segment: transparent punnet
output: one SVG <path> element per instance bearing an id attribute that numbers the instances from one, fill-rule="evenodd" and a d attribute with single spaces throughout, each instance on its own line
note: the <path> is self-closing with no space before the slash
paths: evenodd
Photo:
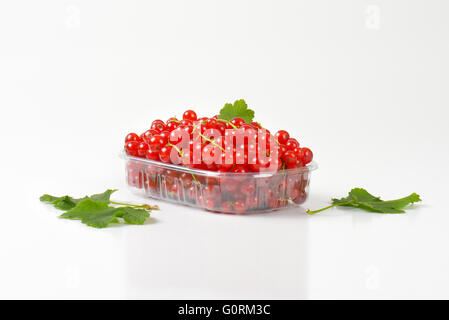
<path id="1" fill-rule="evenodd" d="M 126 162 L 126 181 L 131 189 L 144 196 L 208 210 L 208 211 L 233 214 L 253 213 L 276 210 L 299 205 L 305 202 L 308 196 L 311 172 L 317 168 L 316 162 L 312 162 L 304 167 L 274 172 L 246 173 L 225 173 L 212 171 L 193 169 L 177 165 L 164 163 L 127 155 L 123 152 L 122 156 Z"/>

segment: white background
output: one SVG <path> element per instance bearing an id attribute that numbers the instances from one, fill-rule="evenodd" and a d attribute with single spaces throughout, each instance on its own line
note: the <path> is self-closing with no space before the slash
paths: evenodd
<path id="1" fill-rule="evenodd" d="M 0 3 L 0 125 L 1 143 L 0 298 L 375 298 L 449 298 L 449 271 L 448 152 L 449 4 L 443 0 L 401 0 L 279 1 L 257 0 L 195 1 L 5 0 Z M 37 200 L 42 193 L 80 196 L 118 187 L 114 200 L 145 201 L 129 193 L 124 182 L 124 165 L 118 157 L 126 132 L 146 130 L 154 118 L 166 119 L 192 107 L 201 115 L 215 115 L 224 103 L 243 97 L 256 112 L 256 119 L 271 130 L 286 129 L 304 145 L 312 148 L 320 168 L 312 176 L 310 197 L 303 208 L 262 215 L 244 216 L 217 215 L 153 200 L 161 207 L 144 226 L 125 226 L 98 230 L 74 221 L 57 219 L 58 212 Z M 358 185 L 387 200 L 418 192 L 424 201 L 404 215 L 383 215 L 336 208 L 315 216 L 306 216 L 305 208 L 316 209 L 326 205 L 332 197 L 341 197 Z"/>

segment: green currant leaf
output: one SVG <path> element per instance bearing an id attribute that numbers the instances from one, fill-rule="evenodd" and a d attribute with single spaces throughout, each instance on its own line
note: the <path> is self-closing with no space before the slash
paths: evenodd
<path id="1" fill-rule="evenodd" d="M 118 208 L 109 207 L 106 203 L 102 202 L 97 202 L 93 200 L 89 199 L 84 199 L 78 203 L 75 207 L 64 213 L 59 217 L 63 218 L 75 220 L 79 220 L 83 223 L 93 227 L 102 228 L 107 227 L 111 223 L 117 221 L 116 217 L 116 213 Z"/>
<path id="2" fill-rule="evenodd" d="M 108 203 L 110 202 L 110 198 L 111 194 L 117 191 L 117 189 L 109 189 L 104 192 L 99 194 L 94 194 L 88 197 L 91 199 L 95 201 L 98 201 Z"/>
<path id="3" fill-rule="evenodd" d="M 220 110 L 220 112 L 218 116 L 219 119 L 227 120 L 229 121 L 235 118 L 239 117 L 245 120 L 245 122 L 250 123 L 251 123 L 254 117 L 254 111 L 250 109 L 248 109 L 246 102 L 242 99 L 234 101 L 234 104 L 228 103 L 226 103 L 224 107 Z"/>
<path id="4" fill-rule="evenodd" d="M 335 206 L 342 206 L 358 208 L 367 211 L 381 213 L 404 213 L 404 208 L 413 203 L 421 201 L 419 194 L 413 193 L 408 196 L 399 199 L 386 201 L 382 200 L 378 197 L 374 196 L 362 188 L 354 188 L 349 192 L 348 196 L 340 199 L 332 199 L 332 205 L 325 208 L 313 211 L 308 210 L 308 214 L 313 214 Z"/>
<path id="5" fill-rule="evenodd" d="M 143 209 L 138 209 L 131 207 L 121 207 L 119 212 L 118 210 L 117 215 L 118 216 L 122 218 L 123 218 L 126 223 L 133 224 L 141 225 L 145 223 L 146 220 L 150 215 L 147 210 Z"/>
<path id="6" fill-rule="evenodd" d="M 123 203 L 110 201 L 111 194 L 118 190 L 115 189 L 109 189 L 102 193 L 84 197 L 78 199 L 67 196 L 57 197 L 45 194 L 40 197 L 40 200 L 54 205 L 57 209 L 68 210 L 59 217 L 74 220 L 79 220 L 83 223 L 93 227 L 102 228 L 106 227 L 112 223 L 118 223 L 123 221 L 129 224 L 136 224 L 141 225 L 145 223 L 146 219 L 150 216 L 149 211 L 153 210 L 158 210 L 159 206 L 151 206 L 147 204 L 139 205 L 134 205 Z M 121 205 L 118 207 L 110 206 L 110 204 L 117 205 Z"/>
<path id="7" fill-rule="evenodd" d="M 95 201 L 109 203 L 111 194 L 118 189 L 107 189 L 104 193 L 91 195 L 90 197 L 86 196 L 82 198 L 73 198 L 69 196 L 56 197 L 51 195 L 45 194 L 40 197 L 40 201 L 49 203 L 53 204 L 55 208 L 62 210 L 69 210 L 73 208 L 81 201 L 89 198 Z"/>
<path id="8" fill-rule="evenodd" d="M 105 228 L 110 224 L 119 222 L 118 218 L 122 218 L 126 223 L 143 225 L 145 221 L 149 216 L 148 210 L 143 209 L 138 209 L 131 207 L 119 207 L 117 208 L 108 206 L 108 204 L 104 202 L 95 201 L 89 198 L 86 198 L 79 202 L 75 207 L 60 215 L 61 218 L 76 220 L 79 220 L 86 225 L 98 228 Z"/>
<path id="9" fill-rule="evenodd" d="M 420 197 L 416 193 L 412 193 L 412 194 L 406 197 L 394 200 L 385 201 L 379 200 L 380 201 L 364 202 L 360 202 L 359 206 L 364 209 L 370 211 L 382 213 L 405 213 L 404 208 L 410 204 L 421 201 Z"/>
<path id="10" fill-rule="evenodd" d="M 376 197 L 372 195 L 363 188 L 353 188 L 349 193 L 348 197 L 343 198 L 339 199 L 332 199 L 333 203 L 339 205 L 359 208 L 364 209 L 368 211 L 382 213 L 404 213 L 403 208 L 412 203 L 422 201 L 416 193 L 415 193 L 403 198 L 395 200 L 385 201 L 381 200 L 380 197 Z M 352 203 L 346 204 L 352 200 Z"/>

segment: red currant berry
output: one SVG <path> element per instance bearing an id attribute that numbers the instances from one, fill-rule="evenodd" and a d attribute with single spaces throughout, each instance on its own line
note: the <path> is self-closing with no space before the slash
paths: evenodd
<path id="1" fill-rule="evenodd" d="M 155 130 L 158 132 L 163 132 L 166 127 L 165 123 L 161 120 L 154 120 L 151 125 L 150 129 Z"/>
<path id="2" fill-rule="evenodd" d="M 165 146 L 163 147 L 162 147 L 159 153 L 159 158 L 162 162 L 166 163 L 170 163 L 171 161 L 171 155 L 172 147 L 170 146 Z"/>
<path id="3" fill-rule="evenodd" d="M 141 140 L 141 138 L 135 133 L 129 133 L 125 138 L 125 143 L 132 141 L 136 141 L 140 142 Z"/>
<path id="4" fill-rule="evenodd" d="M 210 119 L 206 119 L 205 123 L 205 127 L 206 126 L 209 128 L 215 128 L 217 124 L 217 120 L 212 118 L 208 118 Z"/>
<path id="5" fill-rule="evenodd" d="M 188 119 L 183 119 L 182 121 L 181 119 L 180 126 L 193 126 L 193 121 Z"/>
<path id="6" fill-rule="evenodd" d="M 150 148 L 149 148 L 146 153 L 146 158 L 150 160 L 158 161 L 159 159 L 159 151 L 153 150 Z"/>
<path id="7" fill-rule="evenodd" d="M 215 127 L 216 129 L 220 131 L 221 135 L 225 135 L 226 129 L 226 124 L 222 122 L 217 122 L 216 126 Z"/>
<path id="8" fill-rule="evenodd" d="M 183 120 L 185 120 L 196 121 L 197 119 L 197 114 L 192 110 L 188 110 L 184 112 L 183 116 Z"/>
<path id="9" fill-rule="evenodd" d="M 125 150 L 128 155 L 133 156 L 138 156 L 138 149 L 140 142 L 136 141 L 130 141 L 126 143 L 125 144 Z"/>
<path id="10" fill-rule="evenodd" d="M 287 165 L 291 165 L 296 163 L 297 159 L 296 155 L 292 150 L 288 150 L 287 153 L 286 151 L 282 157 L 282 160 L 286 162 Z"/>
<path id="11" fill-rule="evenodd" d="M 294 152 L 296 156 L 298 161 L 302 163 L 304 162 L 304 153 L 302 148 L 294 148 L 292 151 Z"/>
<path id="12" fill-rule="evenodd" d="M 268 162 L 268 166 L 266 166 L 272 170 L 269 171 L 279 171 L 281 169 L 282 165 L 282 161 L 278 158 L 273 157 L 269 157 Z"/>
<path id="13" fill-rule="evenodd" d="M 170 133 L 169 131 L 163 131 L 160 133 L 158 134 L 163 138 L 165 142 L 164 144 L 166 144 L 167 143 L 169 139 Z"/>
<path id="14" fill-rule="evenodd" d="M 282 159 L 282 157 L 288 150 L 288 149 L 284 144 L 280 144 L 282 145 L 279 145 L 278 153 L 279 157 L 281 157 Z"/>
<path id="15" fill-rule="evenodd" d="M 246 166 L 241 164 L 237 164 L 231 171 L 233 173 L 248 173 L 249 171 L 246 167 Z"/>
<path id="16" fill-rule="evenodd" d="M 235 126 L 239 128 L 239 127 L 245 123 L 244 119 L 240 118 L 241 117 L 237 117 L 233 119 L 230 122 Z"/>
<path id="17" fill-rule="evenodd" d="M 138 156 L 141 157 L 145 157 L 146 155 L 146 153 L 149 147 L 147 143 L 145 142 L 141 142 L 138 146 Z"/>
<path id="18" fill-rule="evenodd" d="M 252 122 L 251 125 L 252 125 L 257 129 L 262 129 L 262 126 L 257 122 Z"/>
<path id="19" fill-rule="evenodd" d="M 161 136 L 159 135 L 155 135 L 150 138 L 149 145 L 149 146 L 151 150 L 160 152 L 159 151 L 166 143 L 165 139 Z"/>
<path id="20" fill-rule="evenodd" d="M 148 142 L 152 136 L 157 134 L 159 133 L 155 130 L 150 129 L 146 131 L 141 135 L 141 139 L 145 142 Z"/>
<path id="21" fill-rule="evenodd" d="M 303 149 L 302 147 L 303 157 L 303 161 L 304 165 L 305 165 L 311 162 L 313 158 L 313 154 L 311 150 L 308 148 L 304 147 Z"/>
<path id="22" fill-rule="evenodd" d="M 288 132 L 284 130 L 278 130 L 280 131 L 276 132 L 274 136 L 277 141 L 282 145 L 286 144 L 290 136 Z"/>
<path id="23" fill-rule="evenodd" d="M 294 138 L 289 138 L 285 144 L 287 148 L 287 149 L 292 150 L 295 148 L 299 148 L 300 145 L 298 141 Z"/>
<path id="24" fill-rule="evenodd" d="M 166 130 L 170 132 L 179 127 L 180 123 L 180 121 L 175 118 L 169 118 L 171 119 L 167 120 L 166 126 Z"/>

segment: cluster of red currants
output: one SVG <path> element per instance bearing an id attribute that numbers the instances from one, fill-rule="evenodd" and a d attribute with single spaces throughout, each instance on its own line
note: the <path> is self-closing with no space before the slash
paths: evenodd
<path id="1" fill-rule="evenodd" d="M 180 164 L 191 168 L 221 172 L 244 173 L 250 172 L 273 171 L 303 167 L 312 161 L 313 153 L 309 148 L 301 147 L 299 143 L 295 138 L 291 138 L 288 132 L 284 130 L 280 130 L 273 135 L 266 129 L 256 122 L 247 123 L 241 118 L 237 117 L 229 121 L 217 118 L 219 116 L 198 118 L 194 111 L 190 110 L 183 113 L 182 121 L 172 117 L 165 122 L 161 120 L 156 120 L 152 122 L 150 129 L 139 135 L 130 132 L 125 139 L 125 150 L 128 155 L 168 163 Z M 195 149 L 201 156 L 200 162 L 194 160 Z M 238 139 L 240 133 L 244 138 Z M 187 140 L 182 139 L 187 136 Z"/>
<path id="2" fill-rule="evenodd" d="M 152 164 L 148 165 L 144 163 L 130 159 L 127 163 L 126 171 L 128 185 L 145 190 L 146 194 L 152 197 L 163 199 L 200 207 L 210 211 L 237 214 L 270 210 L 274 210 L 288 206 L 290 202 L 301 205 L 306 199 L 310 176 L 307 172 L 289 172 L 285 174 L 275 173 L 258 177 L 242 175 L 216 175 L 190 173 L 157 166 Z"/>

